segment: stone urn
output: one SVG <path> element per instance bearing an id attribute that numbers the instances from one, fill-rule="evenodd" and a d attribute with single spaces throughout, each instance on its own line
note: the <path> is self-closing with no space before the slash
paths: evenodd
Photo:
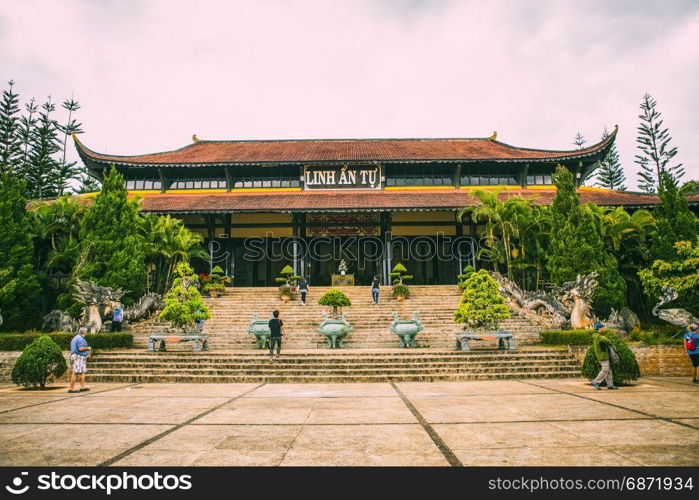
<path id="1" fill-rule="evenodd" d="M 268 342 L 271 332 L 269 326 L 269 320 L 259 319 L 259 315 L 257 313 L 253 313 L 253 318 L 248 328 L 248 332 L 255 336 L 256 341 L 258 345 L 258 349 L 263 349 Z"/>
<path id="2" fill-rule="evenodd" d="M 400 342 L 400 348 L 417 347 L 415 340 L 417 334 L 425 328 L 423 326 L 418 319 L 418 311 L 414 312 L 411 320 L 400 320 L 398 313 L 394 311 L 393 316 L 394 318 L 390 326 L 390 331 L 398 335 Z"/>
<path id="3" fill-rule="evenodd" d="M 327 347 L 331 349 L 343 347 L 346 335 L 351 332 L 353 328 L 346 318 L 345 312 L 340 319 L 332 318 L 328 317 L 327 313 L 323 313 L 323 320 L 317 329 L 317 331 L 326 336 Z"/>

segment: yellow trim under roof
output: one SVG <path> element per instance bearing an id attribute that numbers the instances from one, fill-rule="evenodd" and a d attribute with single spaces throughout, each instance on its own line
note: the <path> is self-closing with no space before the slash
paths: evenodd
<path id="1" fill-rule="evenodd" d="M 460 189 L 469 190 L 491 190 L 495 189 L 500 190 L 519 190 L 523 188 L 518 185 L 484 185 L 486 186 L 478 185 L 467 185 L 465 186 L 460 186 Z"/>
<path id="2" fill-rule="evenodd" d="M 283 188 L 236 188 L 232 189 L 232 192 L 296 192 L 303 190 L 299 187 L 293 187 Z"/>

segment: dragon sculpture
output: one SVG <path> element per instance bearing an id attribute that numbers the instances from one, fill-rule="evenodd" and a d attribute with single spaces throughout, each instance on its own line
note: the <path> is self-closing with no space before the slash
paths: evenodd
<path id="1" fill-rule="evenodd" d="M 668 286 L 663 286 L 658 301 L 658 302 L 652 310 L 652 314 L 662 320 L 676 326 L 685 328 L 691 324 L 699 324 L 699 319 L 686 310 L 680 308 L 660 309 L 660 307 L 667 303 L 677 299 L 678 295 L 674 289 Z"/>
<path id="2" fill-rule="evenodd" d="M 115 290 L 109 287 L 101 286 L 94 282 L 89 282 L 77 280 L 74 286 L 75 294 L 75 298 L 84 305 L 82 322 L 88 330 L 88 333 L 97 333 L 101 331 L 103 326 L 102 316 L 108 314 L 116 307 L 125 292 L 120 288 Z"/>
<path id="3" fill-rule="evenodd" d="M 598 284 L 596 271 L 585 275 L 578 275 L 576 279 L 553 288 L 552 292 L 523 290 L 515 283 L 498 273 L 493 273 L 494 279 L 499 283 L 501 292 L 513 309 L 523 316 L 538 322 L 548 322 L 552 328 L 590 328 L 597 322 L 601 322 L 612 328 L 629 331 L 639 326 L 639 321 L 637 316 L 627 308 L 623 308 L 619 311 L 612 310 L 608 319 L 601 321 L 592 314 L 591 307 L 592 296 Z"/>

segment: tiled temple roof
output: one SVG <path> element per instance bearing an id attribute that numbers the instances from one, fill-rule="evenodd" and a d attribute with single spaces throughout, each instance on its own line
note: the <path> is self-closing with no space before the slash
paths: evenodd
<path id="1" fill-rule="evenodd" d="M 166 213 L 284 212 L 347 211 L 416 210 L 451 210 L 466 206 L 472 206 L 478 203 L 469 190 L 448 189 L 434 190 L 356 190 L 273 192 L 183 193 L 150 193 L 142 195 L 142 210 L 147 212 Z M 579 191 L 582 203 L 589 202 L 605 206 L 651 207 L 659 203 L 659 198 L 654 195 L 582 187 Z M 531 199 L 536 203 L 549 205 L 557 192 L 553 189 L 537 189 L 508 189 L 500 192 L 501 199 L 516 195 Z"/>
<path id="2" fill-rule="evenodd" d="M 110 155 L 96 152 L 88 148 L 74 135 L 76 147 L 80 155 L 86 163 L 144 166 L 177 166 L 259 164 L 343 162 L 359 162 L 470 161 L 527 162 L 544 161 L 549 162 L 599 157 L 611 146 L 617 132 L 616 127 L 609 136 L 595 145 L 579 150 L 560 151 L 514 147 L 496 140 L 496 134 L 489 138 L 419 139 L 339 139 L 293 140 L 219 141 L 198 140 L 178 150 L 130 156 Z"/>

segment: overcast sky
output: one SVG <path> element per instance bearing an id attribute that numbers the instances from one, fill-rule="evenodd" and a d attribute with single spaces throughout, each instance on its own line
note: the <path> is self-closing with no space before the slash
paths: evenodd
<path id="1" fill-rule="evenodd" d="M 431 0 L 303 1 L 257 0 L 253 1 L 105 0 L 64 1 L 0 0 L 0 80 L 14 79 L 22 97 L 65 99 L 73 93 L 82 106 L 78 117 L 86 131 L 81 140 L 95 150 L 117 154 L 140 154 L 178 148 L 191 142 L 192 133 L 203 139 L 349 138 L 366 137 L 485 137 L 497 130 L 499 140 L 516 146 L 570 150 L 572 137 L 580 130 L 590 143 L 598 141 L 604 126 L 620 125 L 618 145 L 631 189 L 636 189 L 635 141 L 640 99 L 646 91 L 654 96 L 679 150 L 677 158 L 688 169 L 684 180 L 699 178 L 699 0 L 646 1 L 465 1 Z"/>

